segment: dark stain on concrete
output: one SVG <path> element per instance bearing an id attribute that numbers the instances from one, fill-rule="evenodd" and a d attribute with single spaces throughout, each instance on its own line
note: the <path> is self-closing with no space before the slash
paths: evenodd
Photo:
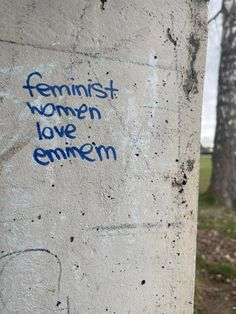
<path id="1" fill-rule="evenodd" d="M 188 40 L 189 44 L 188 49 L 190 62 L 188 70 L 186 72 L 186 76 L 185 81 L 183 85 L 183 89 L 185 93 L 187 100 L 190 100 L 190 95 L 191 93 L 196 94 L 198 93 L 198 76 L 195 67 L 196 60 L 197 58 L 197 54 L 200 48 L 200 41 L 193 32 Z"/>
<path id="2" fill-rule="evenodd" d="M 130 224 L 124 223 L 126 224 L 115 225 L 101 226 L 103 225 L 96 226 L 92 228 L 91 229 L 91 230 L 104 231 L 112 231 L 125 230 L 141 228 L 146 229 L 156 228 L 156 227 L 160 226 L 159 224 L 155 223 L 154 224 L 152 223 L 134 224 Z"/>
<path id="3" fill-rule="evenodd" d="M 28 139 L 22 140 L 24 141 L 18 142 L 16 143 L 7 150 L 4 153 L 0 154 L 0 165 L 1 167 L 3 163 L 9 160 L 15 155 L 19 152 L 29 143 L 30 139 L 26 138 Z"/>
<path id="4" fill-rule="evenodd" d="M 107 0 L 100 0 L 101 4 L 100 6 L 101 10 L 105 10 L 105 2 L 106 4 Z"/>
<path id="5" fill-rule="evenodd" d="M 173 45 L 176 46 L 177 46 L 177 44 L 178 38 L 175 38 L 171 33 L 171 31 L 169 27 L 167 30 L 167 34 L 168 38 Z"/>
<path id="6" fill-rule="evenodd" d="M 194 169 L 195 160 L 189 160 L 191 159 L 187 160 L 187 171 L 190 172 Z"/>

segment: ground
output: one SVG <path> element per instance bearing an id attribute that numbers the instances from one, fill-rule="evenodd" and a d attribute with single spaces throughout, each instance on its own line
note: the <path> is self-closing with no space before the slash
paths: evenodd
<path id="1" fill-rule="evenodd" d="M 198 228 L 198 243 L 197 252 L 196 275 L 195 314 L 236 314 L 236 211 L 230 211 L 215 203 L 214 199 L 207 195 L 207 190 L 209 183 L 211 172 L 211 156 L 201 156 L 200 179 L 199 211 Z"/>

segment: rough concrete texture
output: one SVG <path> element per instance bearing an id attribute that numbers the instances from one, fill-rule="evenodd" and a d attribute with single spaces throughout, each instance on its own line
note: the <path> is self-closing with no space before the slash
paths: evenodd
<path id="1" fill-rule="evenodd" d="M 193 306 L 195 245 L 196 235 L 199 144 L 201 104 L 206 32 L 206 1 L 126 0 L 66 0 L 0 0 L 1 58 L 1 158 L 0 313 L 43 313 L 98 314 L 102 313 L 191 314 Z"/>

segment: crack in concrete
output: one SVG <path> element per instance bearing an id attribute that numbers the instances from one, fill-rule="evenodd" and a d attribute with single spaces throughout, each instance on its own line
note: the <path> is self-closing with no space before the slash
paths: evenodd
<path id="1" fill-rule="evenodd" d="M 152 64 L 139 61 L 126 60 L 124 59 L 112 57 L 101 55 L 97 52 L 95 53 L 91 53 L 74 51 L 74 49 L 68 49 L 64 48 L 64 50 L 62 47 L 58 48 L 50 46 L 44 46 L 28 43 L 2 39 L 0 37 L 0 43 L 12 44 L 14 45 L 26 47 L 32 47 L 30 48 L 45 50 L 53 52 L 53 51 L 58 52 L 69 54 L 74 54 L 79 56 L 86 57 L 94 59 L 102 59 L 115 62 L 133 64 L 133 65 L 144 66 L 148 67 L 161 69 L 163 70 L 176 71 L 176 69 L 172 69 L 168 67 L 158 65 L 158 64 L 154 65 Z"/>

